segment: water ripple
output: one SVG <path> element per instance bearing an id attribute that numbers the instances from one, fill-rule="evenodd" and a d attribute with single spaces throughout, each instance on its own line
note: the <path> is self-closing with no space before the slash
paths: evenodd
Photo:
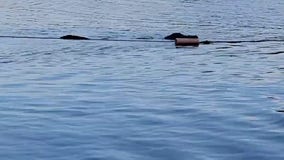
<path id="1" fill-rule="evenodd" d="M 240 159 L 283 160 L 283 114 L 275 111 L 283 108 L 284 100 L 283 67 L 283 42 L 275 42 L 228 44 L 218 43 L 196 47 L 176 48 L 173 43 L 160 43 L 93 41 L 67 41 L 52 39 L 0 39 L 0 152 L 0 156 L 9 159 L 80 159 L 84 160 L 99 159 L 147 159 L 152 160 L 163 159 Z M 283 1 L 235 1 L 228 3 L 218 0 L 206 1 L 190 0 L 166 1 L 158 0 L 154 2 L 149 0 L 135 1 L 92 0 L 78 1 L 63 0 L 37 1 L 32 0 L 20 1 L 10 0 L 0 4 L 0 35 L 58 37 L 68 34 L 76 34 L 98 39 L 151 39 L 158 40 L 173 32 L 181 32 L 189 34 L 197 34 L 201 40 L 234 40 L 283 39 Z"/>

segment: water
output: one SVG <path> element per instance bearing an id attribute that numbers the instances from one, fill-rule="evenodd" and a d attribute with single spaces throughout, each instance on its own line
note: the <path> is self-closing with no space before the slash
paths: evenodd
<path id="1" fill-rule="evenodd" d="M 191 48 L 177 48 L 171 43 L 159 43 L 49 40 L 0 38 L 0 156 L 2 160 L 19 159 L 23 160 L 38 159 L 75 160 L 130 160 L 134 159 L 141 160 L 171 159 L 217 160 L 238 159 L 279 160 L 284 159 L 284 115 L 275 111 L 284 108 L 284 53 L 283 42 L 276 42 L 203 45 Z M 202 1 L 193 0 L 153 1 L 148 0 L 118 1 L 107 0 L 61 1 L 49 0 L 40 2 L 33 0 L 18 1 L 14 0 L 0 2 L 0 35 L 56 37 L 68 34 L 75 34 L 95 38 L 130 39 L 144 38 L 158 40 L 173 32 L 180 32 L 199 35 L 201 40 L 237 40 L 284 39 L 284 2 L 280 0 L 250 0 L 244 1 L 240 0 L 225 2 L 220 0 Z"/>

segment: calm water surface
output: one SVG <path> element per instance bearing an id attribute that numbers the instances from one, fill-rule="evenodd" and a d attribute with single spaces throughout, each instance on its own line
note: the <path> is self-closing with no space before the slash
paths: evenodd
<path id="1" fill-rule="evenodd" d="M 274 110 L 284 109 L 284 42 L 276 42 L 204 45 L 194 48 L 175 48 L 173 43 L 108 42 L 104 41 L 76 41 L 0 38 L 0 157 L 4 160 L 36 160 L 41 159 L 74 160 L 185 160 L 191 159 L 196 160 L 284 160 L 284 115 Z M 40 1 L 30 0 L 0 0 L 0 35 L 56 37 L 68 34 L 75 34 L 96 38 L 133 39 L 142 38 L 158 40 L 173 32 L 180 32 L 199 35 L 201 40 L 239 40 L 284 39 L 284 0 L 238 0 L 227 2 L 220 0 L 203 1 L 193 0 L 152 1 L 148 0 L 103 0 L 84 0 L 80 1 L 68 0 L 44 0 Z"/>

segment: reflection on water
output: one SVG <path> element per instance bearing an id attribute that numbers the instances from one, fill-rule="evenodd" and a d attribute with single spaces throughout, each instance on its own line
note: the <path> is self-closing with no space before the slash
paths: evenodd
<path id="1" fill-rule="evenodd" d="M 112 42 L 102 41 L 73 41 L 34 39 L 16 39 L 0 38 L 0 156 L 6 159 L 79 159 L 85 160 L 98 159 L 212 159 L 238 159 L 282 160 L 284 145 L 283 114 L 275 111 L 284 109 L 284 87 L 283 42 L 275 42 L 203 45 L 192 48 L 177 48 L 171 43 Z M 170 33 L 179 32 L 198 35 L 203 40 L 254 40 L 276 38 L 283 39 L 284 18 L 283 14 L 284 4 L 283 0 L 267 1 L 243 1 L 225 2 L 218 0 L 211 1 L 179 0 L 168 2 L 160 0 L 153 2 L 148 0 L 138 1 L 85 0 L 81 1 L 53 0 L 37 2 L 33 0 L 20 1 L 11 0 L 0 3 L 0 35 L 59 37 L 68 34 L 75 34 L 95 38 L 111 38 L 132 39 L 150 37 L 157 41 Z"/>

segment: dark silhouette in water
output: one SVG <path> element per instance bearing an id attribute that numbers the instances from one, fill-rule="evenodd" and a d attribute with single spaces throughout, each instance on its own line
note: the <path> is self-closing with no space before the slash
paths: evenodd
<path id="1" fill-rule="evenodd" d="M 167 36 L 163 39 L 174 40 L 177 38 L 198 38 L 198 36 L 196 35 L 184 35 L 180 33 L 174 33 L 172 34 Z"/>
<path id="2" fill-rule="evenodd" d="M 284 109 L 282 110 L 277 110 L 277 112 L 281 112 L 284 113 Z"/>
<path id="3" fill-rule="evenodd" d="M 206 40 L 199 43 L 203 44 L 211 44 L 213 42 Z"/>
<path id="4" fill-rule="evenodd" d="M 88 40 L 90 39 L 85 37 L 73 35 L 66 35 L 61 37 L 60 38 L 60 39 L 73 40 Z"/>

